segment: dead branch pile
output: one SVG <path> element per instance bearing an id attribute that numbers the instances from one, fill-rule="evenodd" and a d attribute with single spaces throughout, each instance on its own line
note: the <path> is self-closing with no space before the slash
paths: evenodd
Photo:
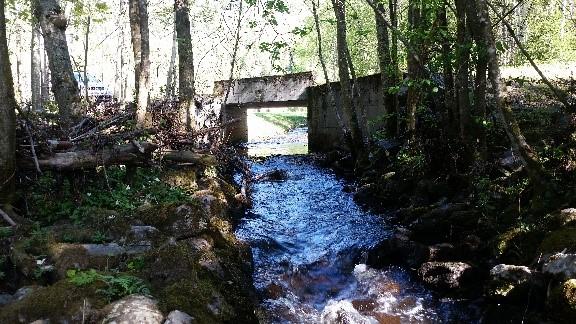
<path id="1" fill-rule="evenodd" d="M 218 164 L 218 155 L 222 155 L 221 147 L 224 143 L 222 136 L 224 126 L 218 124 L 218 119 L 215 113 L 202 120 L 202 127 L 196 131 L 186 131 L 179 121 L 176 101 L 159 101 L 152 104 L 149 112 L 152 120 L 151 129 L 137 129 L 134 122 L 135 116 L 133 106 L 114 103 L 101 103 L 87 108 L 87 114 L 70 129 L 66 130 L 61 128 L 56 114 L 45 112 L 40 113 L 20 110 L 18 116 L 17 141 L 18 164 L 22 170 L 35 170 L 39 173 L 45 170 L 64 171 L 87 170 L 99 166 L 120 165 L 142 165 L 156 161 L 186 165 L 213 166 Z M 202 108 L 202 103 L 197 101 L 197 110 Z"/>

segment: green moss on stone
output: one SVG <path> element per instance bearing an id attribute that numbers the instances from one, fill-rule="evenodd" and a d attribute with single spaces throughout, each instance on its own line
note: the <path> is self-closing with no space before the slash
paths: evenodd
<path id="1" fill-rule="evenodd" d="M 554 253 L 559 252 L 566 249 L 570 252 L 576 252 L 576 227 L 567 227 L 549 233 L 544 239 L 540 245 L 539 250 L 543 253 Z"/>
<path id="2" fill-rule="evenodd" d="M 56 323 L 63 322 L 81 322 L 82 318 L 82 312 L 85 300 L 89 312 L 90 309 L 98 309 L 104 307 L 107 303 L 105 299 L 98 295 L 96 291 L 101 287 L 94 285 L 79 287 L 71 283 L 66 279 L 58 282 L 51 286 L 43 287 L 35 291 L 29 296 L 20 301 L 11 304 L 0 309 L 0 323 L 20 323 L 22 318 L 26 322 L 31 322 L 40 319 L 48 319 Z"/>
<path id="3" fill-rule="evenodd" d="M 555 318 L 561 322 L 567 323 L 572 322 L 576 319 L 576 279 L 570 279 L 557 287 L 553 289 L 550 295 L 549 305 L 551 309 L 551 313 Z"/>

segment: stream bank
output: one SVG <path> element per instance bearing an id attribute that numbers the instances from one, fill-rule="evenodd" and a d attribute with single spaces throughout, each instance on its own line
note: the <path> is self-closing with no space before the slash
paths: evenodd
<path id="1" fill-rule="evenodd" d="M 78 192 L 58 187 L 49 174 L 27 196 L 32 219 L 1 240 L 5 257 L 2 268 L 0 323 L 29 323 L 40 319 L 44 323 L 206 323 L 255 323 L 255 298 L 252 282 L 252 258 L 249 246 L 237 240 L 233 233 L 234 217 L 243 207 L 236 188 L 219 176 L 215 166 L 161 167 L 140 168 L 130 181 L 125 180 L 126 170 L 121 168 L 100 169 L 94 173 L 85 173 L 81 187 Z"/>

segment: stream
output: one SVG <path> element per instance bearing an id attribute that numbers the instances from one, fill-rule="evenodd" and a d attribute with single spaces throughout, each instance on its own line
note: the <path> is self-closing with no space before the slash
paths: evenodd
<path id="1" fill-rule="evenodd" d="M 471 316 L 464 303 L 448 299 L 440 299 L 424 287 L 406 270 L 399 267 L 392 267 L 376 270 L 364 265 L 365 250 L 390 235 L 390 228 L 382 217 L 363 210 L 353 201 L 353 195 L 344 191 L 346 182 L 335 175 L 331 170 L 317 166 L 311 157 L 306 154 L 306 128 L 296 130 L 285 136 L 248 145 L 249 154 L 253 156 L 270 156 L 266 158 L 252 158 L 251 166 L 254 173 L 259 174 L 276 169 L 285 170 L 288 174 L 287 180 L 258 182 L 254 186 L 253 197 L 253 207 L 247 211 L 236 231 L 237 236 L 251 245 L 254 258 L 254 282 L 261 298 L 259 319 L 264 323 L 444 323 L 478 322 Z"/>

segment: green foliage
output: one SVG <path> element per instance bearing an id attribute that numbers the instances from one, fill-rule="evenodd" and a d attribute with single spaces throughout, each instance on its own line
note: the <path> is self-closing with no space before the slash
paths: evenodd
<path id="1" fill-rule="evenodd" d="M 379 72 L 378 62 L 376 33 L 374 13 L 364 0 L 349 0 L 347 4 L 347 23 L 348 31 L 347 38 L 353 63 L 358 76 L 363 76 Z M 310 17 L 306 21 L 304 26 L 300 28 L 296 34 L 301 37 L 294 50 L 295 65 L 296 71 L 317 71 L 319 75 L 323 75 L 319 69 L 317 37 L 316 32 L 309 32 L 315 30 L 314 18 Z M 330 78 L 335 79 L 337 74 L 336 40 L 335 19 L 330 0 L 322 4 L 318 11 L 322 36 L 323 55 L 326 62 Z"/>
<path id="2" fill-rule="evenodd" d="M 524 41 L 527 51 L 537 60 L 546 62 L 553 61 L 564 61 L 576 59 L 576 24 L 574 20 L 563 16 L 562 9 L 555 5 L 551 6 L 548 1 L 535 1 L 525 21 L 527 32 Z M 521 64 L 527 63 L 527 60 L 518 52 L 515 62 Z"/>
<path id="3" fill-rule="evenodd" d="M 403 173 L 413 176 L 423 175 L 425 171 L 426 165 L 426 158 L 424 153 L 421 147 L 417 146 L 404 146 L 399 152 L 396 157 L 395 163 L 398 169 L 403 171 Z"/>
<path id="4" fill-rule="evenodd" d="M 127 265 L 127 269 L 130 271 L 141 271 L 145 266 L 145 261 L 144 257 L 140 256 L 139 256 L 128 261 Z"/>
<path id="5" fill-rule="evenodd" d="M 279 61 L 282 50 L 287 49 L 288 45 L 285 41 L 277 41 L 271 43 L 265 42 L 260 43 L 259 48 L 262 52 L 270 53 L 271 58 L 272 62 L 272 66 L 275 71 L 282 73 L 286 73 L 286 71 L 279 65 L 276 63 Z"/>
<path id="6" fill-rule="evenodd" d="M 71 270 L 67 270 L 67 276 L 70 282 L 77 286 L 82 286 L 91 285 L 100 282 L 105 284 L 105 288 L 99 289 L 96 291 L 99 293 L 110 301 L 122 298 L 122 297 L 133 294 L 150 294 L 150 290 L 143 280 L 135 276 L 123 274 L 113 274 L 109 275 L 100 273 L 93 269 L 85 271 Z"/>
<path id="7" fill-rule="evenodd" d="M 307 118 L 306 113 L 296 112 L 283 112 L 281 113 L 255 113 L 255 115 L 271 123 L 280 127 L 286 131 L 289 131 L 307 123 Z"/>
<path id="8" fill-rule="evenodd" d="M 145 203 L 157 204 L 166 203 L 191 202 L 190 195 L 180 188 L 171 187 L 160 180 L 160 170 L 152 168 L 139 168 L 130 186 L 125 183 L 126 172 L 124 168 L 112 167 L 105 172 L 102 168 L 94 174 L 86 177 L 86 183 L 80 188 L 81 192 L 73 193 L 68 182 L 64 181 L 60 188 L 52 175 L 47 173 L 43 175 L 29 193 L 29 200 L 31 208 L 31 218 L 46 224 L 50 224 L 61 219 L 69 219 L 79 224 L 96 208 L 101 209 L 114 210 L 124 214 L 129 214 Z M 104 236 L 94 237 L 95 242 L 105 240 Z"/>

